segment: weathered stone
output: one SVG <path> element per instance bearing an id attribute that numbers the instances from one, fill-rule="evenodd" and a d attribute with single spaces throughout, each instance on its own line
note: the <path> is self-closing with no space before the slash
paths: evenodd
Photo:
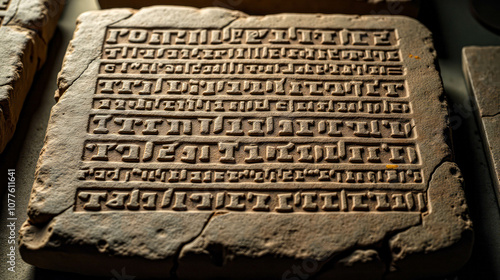
<path id="1" fill-rule="evenodd" d="M 264 15 L 274 13 L 329 13 L 379 15 L 404 15 L 414 17 L 418 16 L 420 1 L 416 0 L 317 0 L 313 1 L 293 0 L 191 0 L 143 0 L 139 1 L 133 0 L 99 0 L 99 4 L 103 9 L 128 7 L 137 9 L 149 6 L 158 5 L 186 5 L 200 8 L 207 7 L 216 7 L 232 9 L 256 15 Z"/>
<path id="2" fill-rule="evenodd" d="M 405 279 L 446 274 L 459 268 L 468 259 L 472 241 L 472 231 L 462 190 L 462 179 L 447 143 L 447 107 L 429 31 L 414 20 L 404 17 L 320 15 L 279 15 L 255 17 L 219 8 L 198 9 L 166 6 L 138 10 L 118 9 L 83 14 L 66 56 L 44 146 L 39 161 L 27 220 L 21 231 L 21 254 L 27 262 L 45 268 L 103 275 L 126 268 L 126 274 L 145 277 L 213 278 L 284 279 L 307 276 L 344 278 Z"/>
<path id="3" fill-rule="evenodd" d="M 475 110 L 477 122 L 482 134 L 484 149 L 489 162 L 490 170 L 492 181 L 497 193 L 497 197 L 500 202 L 500 61 L 500 46 L 482 47 L 471 46 L 463 48 L 463 64 L 464 72 L 469 88 Z"/>
<path id="4" fill-rule="evenodd" d="M 0 63 L 1 67 L 0 76 L 0 151 L 1 153 L 14 133 L 24 101 L 30 87 L 36 71 L 42 67 L 46 57 L 47 44 L 56 28 L 57 21 L 64 5 L 64 0 L 2 0 L 0 4 Z"/>

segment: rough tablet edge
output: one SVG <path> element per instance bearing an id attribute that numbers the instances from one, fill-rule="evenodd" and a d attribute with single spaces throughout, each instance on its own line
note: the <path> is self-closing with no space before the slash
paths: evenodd
<path id="1" fill-rule="evenodd" d="M 29 91 L 35 75 L 38 70 L 42 67 L 46 59 L 48 43 L 54 32 L 63 9 L 65 0 L 52 0 L 38 1 L 20 0 L 13 2 L 8 12 L 13 8 L 13 13 L 6 16 L 0 29 L 16 38 L 15 40 L 5 38 L 4 40 L 8 40 L 1 51 L 2 67 L 8 70 L 0 74 L 0 126 L 0 153 L 4 150 L 7 144 L 13 136 L 20 116 L 24 101 Z"/>
<path id="2" fill-rule="evenodd" d="M 58 20 L 64 8 L 66 0 L 11 0 L 9 8 L 5 13 L 5 17 L 2 23 L 2 26 L 16 26 L 32 30 L 39 34 L 42 39 L 47 45 L 57 26 Z"/>

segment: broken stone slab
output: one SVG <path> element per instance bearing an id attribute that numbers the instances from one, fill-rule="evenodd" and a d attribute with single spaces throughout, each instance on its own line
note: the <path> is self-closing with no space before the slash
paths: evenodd
<path id="1" fill-rule="evenodd" d="M 140 1 L 128 0 L 99 0 L 100 7 L 104 9 L 125 7 L 137 9 L 155 5 L 179 5 L 183 6 L 187 5 L 199 8 L 208 7 L 217 7 L 237 10 L 251 14 L 258 15 L 263 15 L 275 13 L 324 13 L 355 14 L 378 15 L 404 15 L 414 17 L 418 16 L 420 1 L 410 0 L 317 0 L 313 1 L 291 0 L 191 0 L 144 0 Z"/>
<path id="2" fill-rule="evenodd" d="M 16 26 L 32 30 L 38 33 L 45 43 L 49 42 L 56 28 L 59 17 L 64 7 L 65 0 L 0 0 L 0 17 L 2 17 L 2 26 Z"/>
<path id="3" fill-rule="evenodd" d="M 35 74 L 42 66 L 46 58 L 47 44 L 52 36 L 57 24 L 57 22 L 64 5 L 64 0 L 1 0 L 0 5 L 0 46 L 0 64 L 2 69 L 0 73 L 0 152 L 2 152 L 14 133 L 25 98 L 29 90 Z"/>
<path id="4" fill-rule="evenodd" d="M 472 98 L 476 119 L 482 135 L 485 153 L 488 160 L 493 184 L 496 191 L 497 197 L 500 202 L 500 62 L 500 46 L 490 46 L 486 47 L 471 46 L 463 48 L 463 67 L 470 94 Z"/>
<path id="5" fill-rule="evenodd" d="M 126 270 L 127 274 L 139 277 L 178 277 L 182 279 L 235 278 L 292 279 L 304 274 L 322 279 L 338 278 L 405 279 L 444 275 L 460 268 L 469 258 L 473 234 L 462 187 L 463 181 L 458 167 L 451 161 L 452 152 L 446 141 L 448 128 L 447 105 L 438 71 L 430 32 L 415 20 L 404 17 L 286 14 L 258 17 L 224 9 L 159 6 L 139 10 L 119 9 L 83 13 L 60 72 L 56 98 L 38 165 L 26 222 L 21 229 L 20 250 L 25 261 L 42 268 L 112 276 L 112 271 Z"/>

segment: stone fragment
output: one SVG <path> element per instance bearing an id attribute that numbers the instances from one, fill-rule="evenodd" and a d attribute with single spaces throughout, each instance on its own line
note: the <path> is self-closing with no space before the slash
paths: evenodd
<path id="1" fill-rule="evenodd" d="M 379 15 L 405 15 L 417 18 L 420 4 L 418 0 L 316 0 L 312 1 L 294 0 L 192 0 L 143 0 L 139 1 L 133 0 L 98 0 L 102 9 L 127 7 L 136 9 L 156 5 L 186 5 L 200 8 L 207 7 L 216 7 L 225 8 L 242 11 L 250 14 L 261 15 L 276 13 L 329 13 Z"/>
<path id="2" fill-rule="evenodd" d="M 21 254 L 26 261 L 39 267 L 108 276 L 125 267 L 128 275 L 147 277 L 178 277 L 182 279 L 291 279 L 308 277 L 344 279 L 409 279 L 447 274 L 461 267 L 469 257 L 472 241 L 472 230 L 462 189 L 462 179 L 447 143 L 447 109 L 430 32 L 414 20 L 404 17 L 288 14 L 256 17 L 220 8 L 197 9 L 184 7 L 160 6 L 138 10 L 120 9 L 83 13 L 59 77 L 59 87 L 39 162 L 26 222 L 21 231 Z"/>
<path id="3" fill-rule="evenodd" d="M 0 152 L 2 152 L 14 133 L 25 98 L 29 90 L 36 71 L 42 67 L 46 58 L 47 45 L 56 27 L 58 19 L 64 5 L 64 0 L 1 0 L 0 5 L 0 63 L 1 67 L 0 76 Z"/>
<path id="4" fill-rule="evenodd" d="M 488 160 L 493 184 L 495 188 L 498 200 L 500 201 L 500 46 L 479 47 L 473 46 L 463 48 L 463 63 L 464 73 L 469 88 L 469 92 L 472 98 L 475 109 L 475 115 L 482 135 L 485 153 Z"/>

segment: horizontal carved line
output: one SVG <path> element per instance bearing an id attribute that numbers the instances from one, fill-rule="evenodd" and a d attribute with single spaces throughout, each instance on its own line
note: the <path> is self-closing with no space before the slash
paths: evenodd
<path id="1" fill-rule="evenodd" d="M 181 136 L 171 135 L 136 135 L 114 134 L 92 134 L 88 133 L 86 139 L 92 141 L 92 140 L 104 142 L 105 141 L 116 141 L 120 142 L 129 141 L 146 141 L 159 142 L 166 141 L 170 142 L 185 141 L 188 143 L 217 143 L 220 141 L 231 141 L 238 142 L 243 144 L 248 143 L 271 143 L 269 142 L 286 143 L 290 142 L 297 143 L 332 143 L 336 141 L 344 141 L 345 143 L 362 145 L 379 144 L 382 139 L 384 143 L 391 144 L 400 144 L 404 145 L 413 144 L 417 142 L 415 138 L 384 138 L 340 137 L 307 137 L 295 136 L 291 137 L 287 136 L 279 137 L 259 136 L 220 136 L 208 135 L 204 136 L 188 135 Z"/>
<path id="2" fill-rule="evenodd" d="M 264 80 L 273 79 L 291 78 L 300 80 L 317 81 L 336 81 L 340 80 L 345 81 L 353 81 L 353 76 L 357 80 L 362 80 L 371 81 L 376 77 L 377 80 L 384 81 L 392 81 L 396 79 L 400 79 L 403 80 L 406 76 L 405 74 L 394 76 L 368 75 L 333 75 L 329 74 L 319 75 L 289 74 L 214 74 L 149 74 L 145 73 L 141 74 L 130 74 L 120 73 L 114 74 L 98 73 L 98 78 L 121 79 L 157 79 L 161 77 L 171 79 L 193 79 L 195 75 L 204 79 L 231 79 L 236 77 L 239 79 L 260 79 Z"/>
<path id="3" fill-rule="evenodd" d="M 136 47 L 141 48 L 155 48 L 160 49 L 164 48 L 168 50 L 183 49 L 225 49 L 230 50 L 228 49 L 244 48 L 242 49 L 251 48 L 261 48 L 266 47 L 274 49 L 278 48 L 301 49 L 313 49 L 328 50 L 332 49 L 345 50 L 351 50 L 355 51 L 358 50 L 362 51 L 366 50 L 383 51 L 395 51 L 399 50 L 398 46 L 394 45 L 386 46 L 356 46 L 348 45 L 344 46 L 340 45 L 301 45 L 297 44 L 293 45 L 289 44 L 260 44 L 256 45 L 240 44 L 230 44 L 208 45 L 162 45 L 158 46 L 147 44 L 142 43 L 134 44 L 128 44 L 121 43 L 117 44 L 105 44 L 103 48 L 114 48 L 127 47 L 132 48 Z"/>
<path id="4" fill-rule="evenodd" d="M 300 64 L 319 65 L 328 63 L 329 64 L 342 64 L 357 65 L 380 66 L 405 66 L 401 61 L 367 62 L 363 61 L 337 60 L 324 60 L 290 59 L 226 59 L 209 60 L 187 59 L 138 59 L 132 58 L 130 59 L 100 59 L 100 63 L 119 63 L 123 62 L 140 63 L 154 63 L 177 64 L 183 64 L 190 63 L 190 61 L 205 65 L 213 64 L 228 63 L 264 64 Z"/>
<path id="5" fill-rule="evenodd" d="M 367 190 L 367 186 L 364 184 L 331 182 L 289 182 L 259 183 L 212 183 L 206 184 L 179 182 L 147 182 L 147 185 L 139 181 L 130 181 L 125 184 L 119 181 L 79 181 L 78 188 L 101 190 L 113 189 L 120 190 L 142 189 L 147 190 L 164 190 L 168 188 L 173 188 L 180 191 L 235 191 L 240 190 L 261 192 L 265 189 L 265 192 L 280 192 L 284 190 L 289 191 L 329 191 L 350 190 L 354 191 L 363 190 Z M 420 191 L 424 190 L 428 187 L 422 183 L 411 183 L 401 184 L 381 183 L 377 185 L 376 190 L 382 190 L 405 191 L 411 190 Z"/>
<path id="6" fill-rule="evenodd" d="M 274 101 L 280 101 L 284 100 L 291 101 L 323 101 L 346 102 L 378 102 L 382 101 L 407 102 L 411 100 L 409 97 L 371 97 L 363 96 L 362 98 L 358 97 L 353 97 L 335 96 L 331 95 L 327 96 L 315 96 L 311 95 L 305 96 L 279 95 L 228 95 L 230 94 L 206 96 L 202 95 L 180 94 L 160 94 L 142 95 L 120 94 L 113 93 L 115 94 L 95 94 L 94 99 L 100 98 L 101 99 L 152 99 L 179 100 L 189 99 L 187 100 L 199 99 L 205 101 L 215 100 L 232 101 L 259 101 L 263 100 Z"/>
<path id="7" fill-rule="evenodd" d="M 387 171 L 386 164 L 362 163 L 364 164 L 344 164 L 334 163 L 322 164 L 300 163 L 262 163 L 246 164 L 242 165 L 238 164 L 231 164 L 217 163 L 207 166 L 182 163 L 174 163 L 164 162 L 162 163 L 141 163 L 140 168 L 157 169 L 183 169 L 209 171 L 246 170 L 250 168 L 255 169 L 282 169 L 284 168 L 296 170 L 307 169 L 328 169 L 356 171 L 372 171 L 372 169 L 378 171 Z M 128 162 L 94 162 L 82 162 L 84 167 L 95 168 L 99 167 L 106 168 L 137 168 L 138 163 Z M 422 164 L 398 164 L 398 171 L 409 169 L 417 169 L 422 168 Z M 346 165 L 350 165 L 347 168 Z"/>
<path id="8" fill-rule="evenodd" d="M 128 111 L 125 115 L 123 110 L 92 109 L 89 113 L 91 115 L 98 114 L 117 115 L 125 117 L 146 117 L 151 116 L 171 118 L 177 118 L 186 117 L 190 118 L 203 117 L 217 117 L 221 116 L 228 117 L 253 117 L 257 118 L 268 117 L 288 117 L 293 118 L 293 117 L 322 119 L 327 118 L 352 119 L 354 115 L 372 120 L 381 119 L 396 119 L 398 120 L 405 116 L 409 120 L 408 115 L 404 114 L 390 115 L 377 115 L 366 113 L 350 113 L 353 115 L 346 115 L 346 113 L 318 112 L 313 113 L 301 112 L 290 112 L 286 111 L 282 112 L 266 112 L 265 116 L 258 112 L 182 112 L 174 112 L 166 111 L 160 112 L 142 111 L 139 113 L 135 111 Z"/>

